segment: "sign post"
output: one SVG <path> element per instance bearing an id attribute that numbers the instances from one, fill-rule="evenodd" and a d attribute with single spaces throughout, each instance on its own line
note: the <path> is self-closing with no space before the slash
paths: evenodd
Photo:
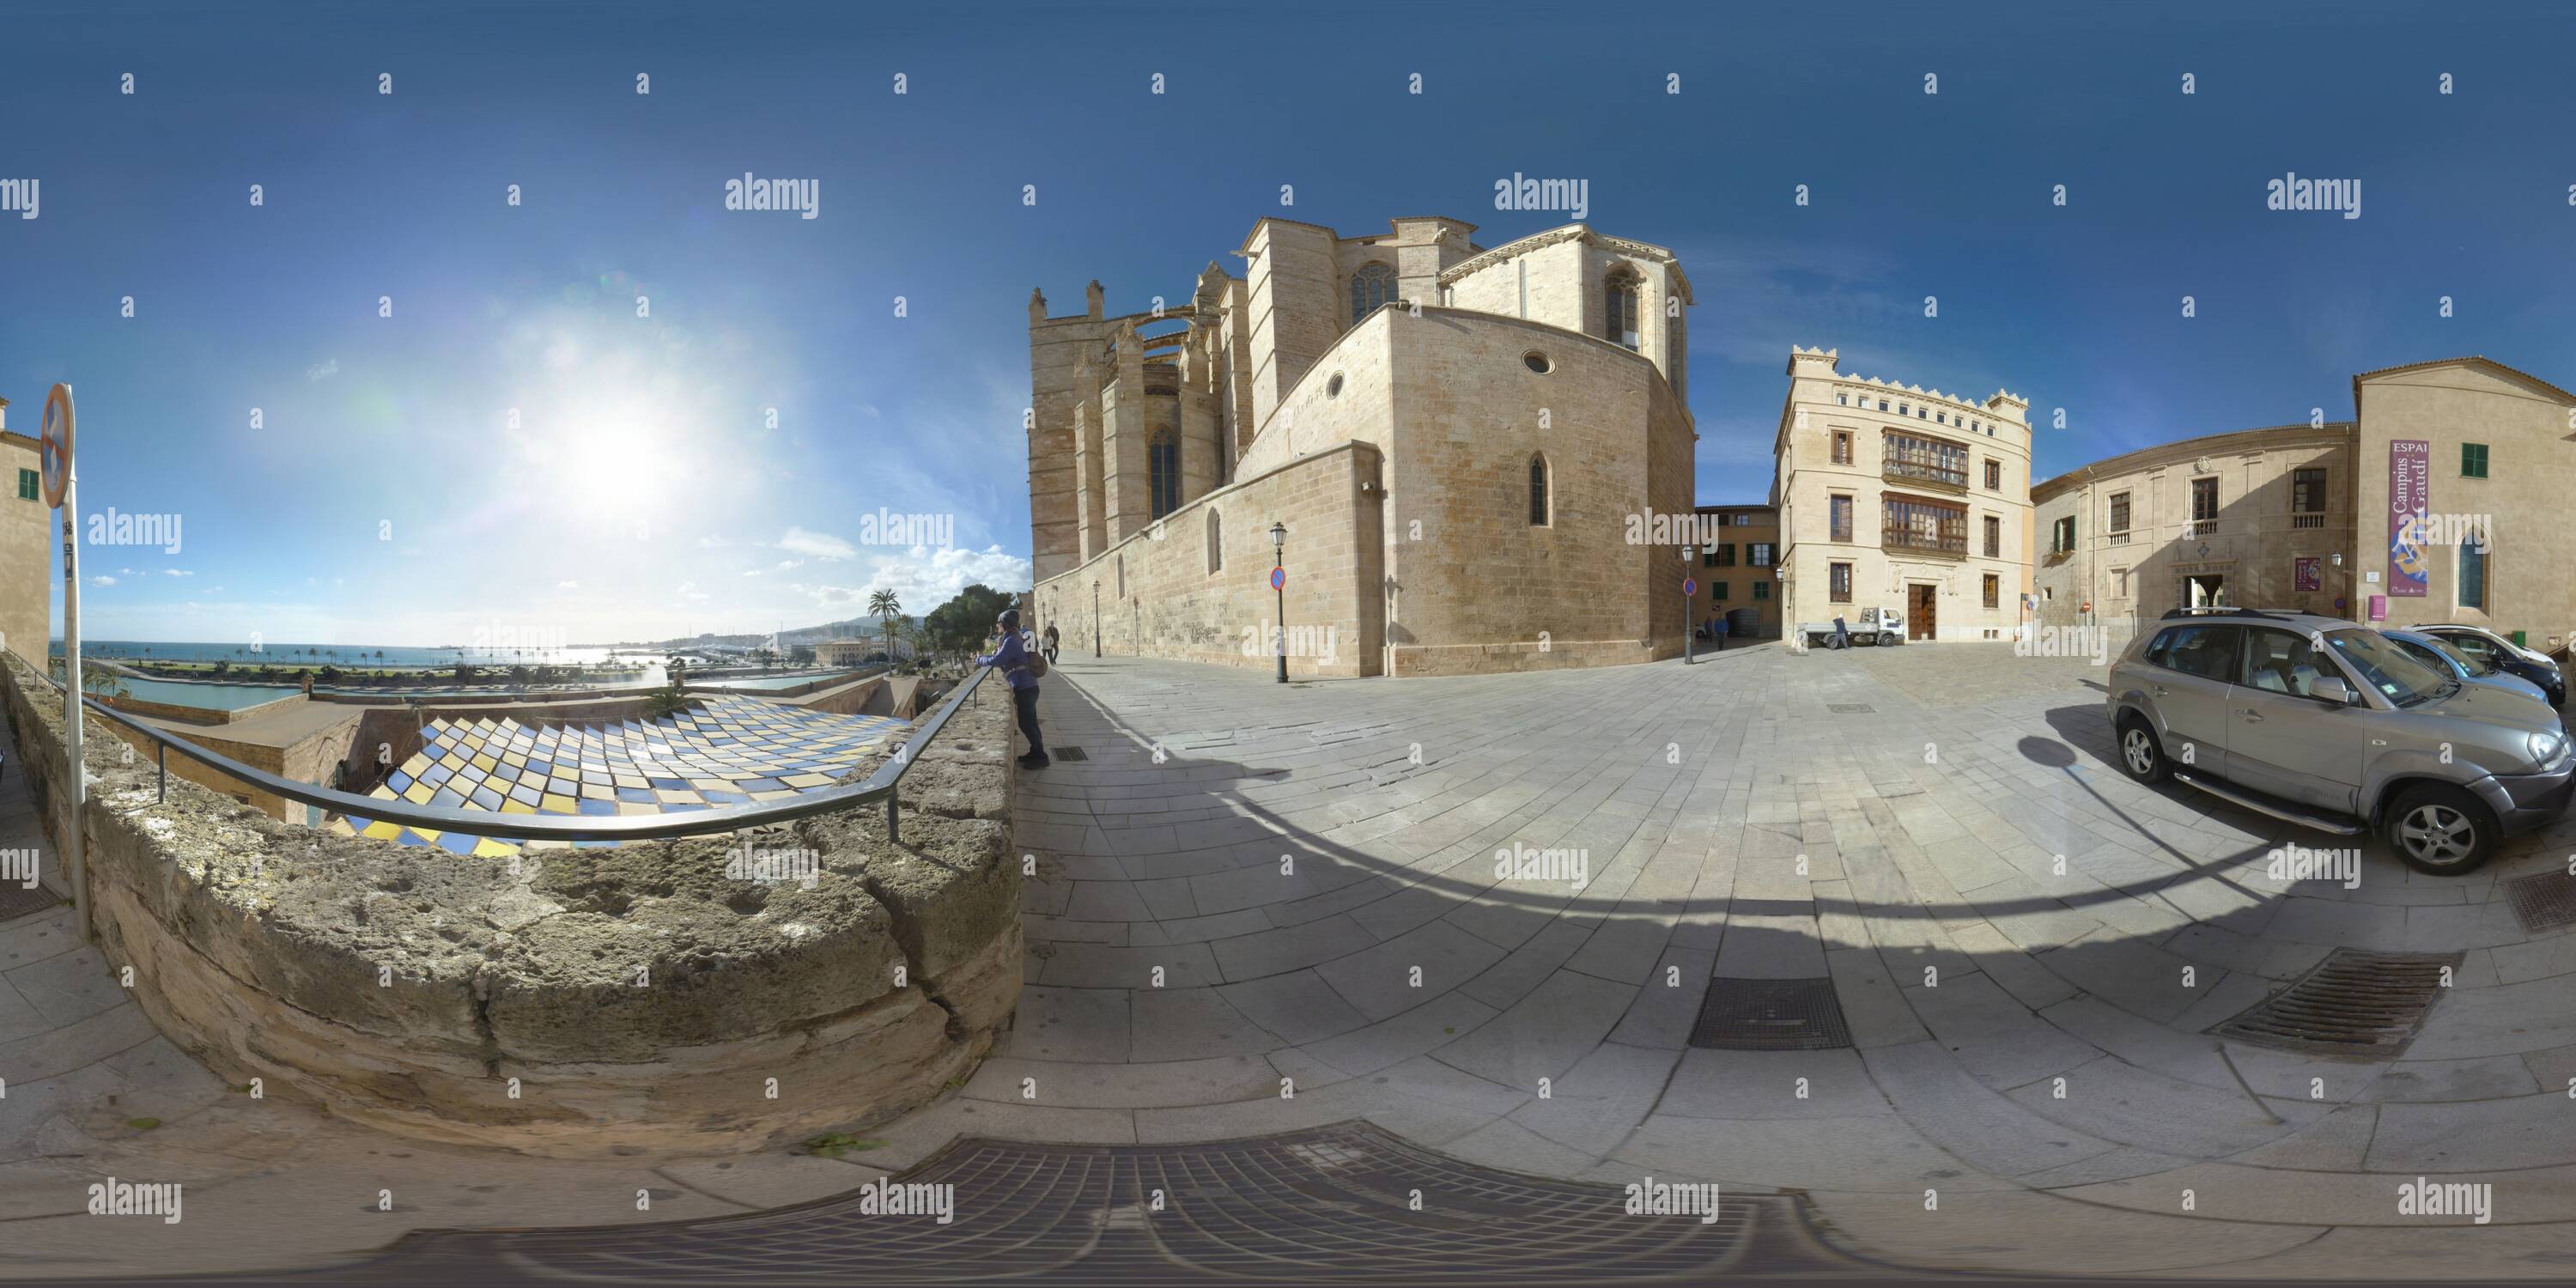
<path id="1" fill-rule="evenodd" d="M 66 878 L 73 889 L 77 928 L 83 942 L 91 942 L 93 932 L 84 858 L 85 763 L 83 756 L 83 696 L 85 692 L 78 621 L 79 592 L 77 507 L 73 468 L 74 424 L 72 389 L 59 382 L 52 387 L 43 412 L 40 445 L 43 490 L 48 505 L 60 510 L 64 576 L 65 702 L 69 811 L 65 832 Z"/>
<path id="2" fill-rule="evenodd" d="M 1695 635 L 1695 604 L 1696 578 L 1686 574 L 1682 587 L 1685 597 L 1684 641 L 1685 645 L 1685 665 L 1693 664 L 1694 658 L 1693 642 Z M 1683 555 L 1686 565 L 1692 554 L 1692 547 L 1684 546 Z"/>

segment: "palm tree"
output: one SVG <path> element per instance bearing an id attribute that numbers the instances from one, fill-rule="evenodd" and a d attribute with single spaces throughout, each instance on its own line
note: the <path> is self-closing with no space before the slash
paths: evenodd
<path id="1" fill-rule="evenodd" d="M 871 593 L 867 610 L 881 618 L 881 633 L 885 636 L 887 654 L 891 662 L 893 654 L 893 644 L 891 618 L 903 612 L 897 593 L 890 589 L 880 589 Z"/>

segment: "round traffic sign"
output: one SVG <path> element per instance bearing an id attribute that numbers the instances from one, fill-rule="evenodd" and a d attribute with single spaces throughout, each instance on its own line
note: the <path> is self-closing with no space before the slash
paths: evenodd
<path id="1" fill-rule="evenodd" d="M 1697 586 L 1695 578 L 1686 577 L 1683 589 L 1686 597 L 1695 597 Z"/>
<path id="2" fill-rule="evenodd" d="M 74 436 L 74 416 L 71 390 L 67 384 L 56 383 L 50 391 L 43 411 L 40 435 L 40 454 L 44 495 L 49 507 L 60 508 L 70 478 Z"/>
<path id="3" fill-rule="evenodd" d="M 1283 590 L 1286 579 L 1285 568 L 1274 566 L 1269 575 L 1269 582 L 1274 591 Z"/>

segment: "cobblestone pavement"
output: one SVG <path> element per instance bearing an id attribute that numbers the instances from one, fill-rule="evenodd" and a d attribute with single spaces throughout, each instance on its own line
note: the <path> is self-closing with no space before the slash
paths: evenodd
<path id="1" fill-rule="evenodd" d="M 2576 1212 L 2576 940 L 2523 930 L 2499 883 L 2563 867 L 2576 824 L 2517 838 L 2485 872 L 2447 880 L 2416 875 L 2369 842 L 2355 884 L 2271 876 L 2272 850 L 2352 844 L 2226 807 L 2181 786 L 2141 789 L 2113 768 L 2097 668 L 2088 661 L 2017 659 L 2005 645 L 1948 644 L 1798 655 L 1773 645 L 1648 666 L 1531 675 L 1278 684 L 1256 670 L 1069 657 L 1045 688 L 1046 735 L 1087 755 L 1022 779 L 1018 837 L 1044 873 L 1027 891 L 1028 988 L 1015 1029 L 959 1098 L 896 1128 L 884 1166 L 964 1132 L 1040 1139 L 1163 1142 L 1237 1137 L 1360 1118 L 1468 1161 L 1545 1176 L 1621 1182 L 1645 1175 L 1805 1193 L 1837 1246 L 1908 1267 L 2247 1275 L 2567 1274 Z M 2329 1058 L 2214 1038 L 2207 1031 L 2299 980 L 2339 948 L 2459 955 L 2420 1032 L 2396 1059 Z M 1687 1044 L 1710 979 L 1829 978 L 1853 1044 L 1808 1052 L 1698 1049 Z M 2401 1181 L 2492 1185 L 2490 1217 L 2401 1215 Z M 1585 880 L 1497 877 L 1497 851 L 1579 851 Z"/>
<path id="2" fill-rule="evenodd" d="M 1068 656 L 1044 685 L 1049 742 L 1086 754 L 1021 779 L 1017 838 L 1042 866 L 1026 893 L 1030 983 L 1012 1031 L 958 1095 L 878 1130 L 863 1154 L 573 1164 L 414 1144 L 228 1089 L 153 1033 L 61 911 L 0 926 L 0 1276 L 367 1264 L 409 1230 L 614 1225 L 738 1215 L 816 1201 L 939 1160 L 960 1137 L 1121 1147 L 1232 1140 L 1362 1122 L 1468 1164 L 1576 1182 L 1719 1181 L 1731 1195 L 1797 1194 L 1823 1247 L 1902 1268 L 2236 1277 L 2562 1276 L 2576 1263 L 2576 939 L 2522 929 L 2503 882 L 2563 869 L 2576 825 L 2518 838 L 2487 872 L 2425 879 L 2368 846 L 2356 886 L 2267 875 L 2269 850 L 2338 843 L 2116 773 L 2090 663 L 2016 659 L 2000 644 L 1793 654 L 1773 644 L 1656 665 L 1534 675 L 1276 684 L 1257 670 Z M 2302 978 L 2337 948 L 2453 954 L 2451 983 L 2397 1059 L 2328 1059 L 2214 1038 L 2207 1031 Z M 1711 980 L 1828 980 L 1851 1044 L 1822 1050 L 1700 1049 L 1688 1043 Z M 80 1187 L 103 1177 L 189 1183 L 184 1225 L 80 1214 Z M 2417 1180 L 2491 1186 L 2490 1220 L 2400 1214 L 2399 1186 Z M 15 772 L 0 777 L 0 845 L 39 844 Z M 1581 870 L 1498 877 L 1495 855 L 1580 857 Z"/>

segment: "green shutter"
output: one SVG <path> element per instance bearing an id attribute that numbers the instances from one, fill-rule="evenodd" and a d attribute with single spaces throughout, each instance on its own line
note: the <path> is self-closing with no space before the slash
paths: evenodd
<path id="1" fill-rule="evenodd" d="M 2478 478 L 2488 478 L 2487 444 L 2463 443 L 2462 448 L 2461 473 L 2463 477 Z"/>
<path id="2" fill-rule="evenodd" d="M 18 492 L 21 499 L 34 500 L 40 498 L 40 476 L 36 471 L 21 468 L 18 472 Z"/>

